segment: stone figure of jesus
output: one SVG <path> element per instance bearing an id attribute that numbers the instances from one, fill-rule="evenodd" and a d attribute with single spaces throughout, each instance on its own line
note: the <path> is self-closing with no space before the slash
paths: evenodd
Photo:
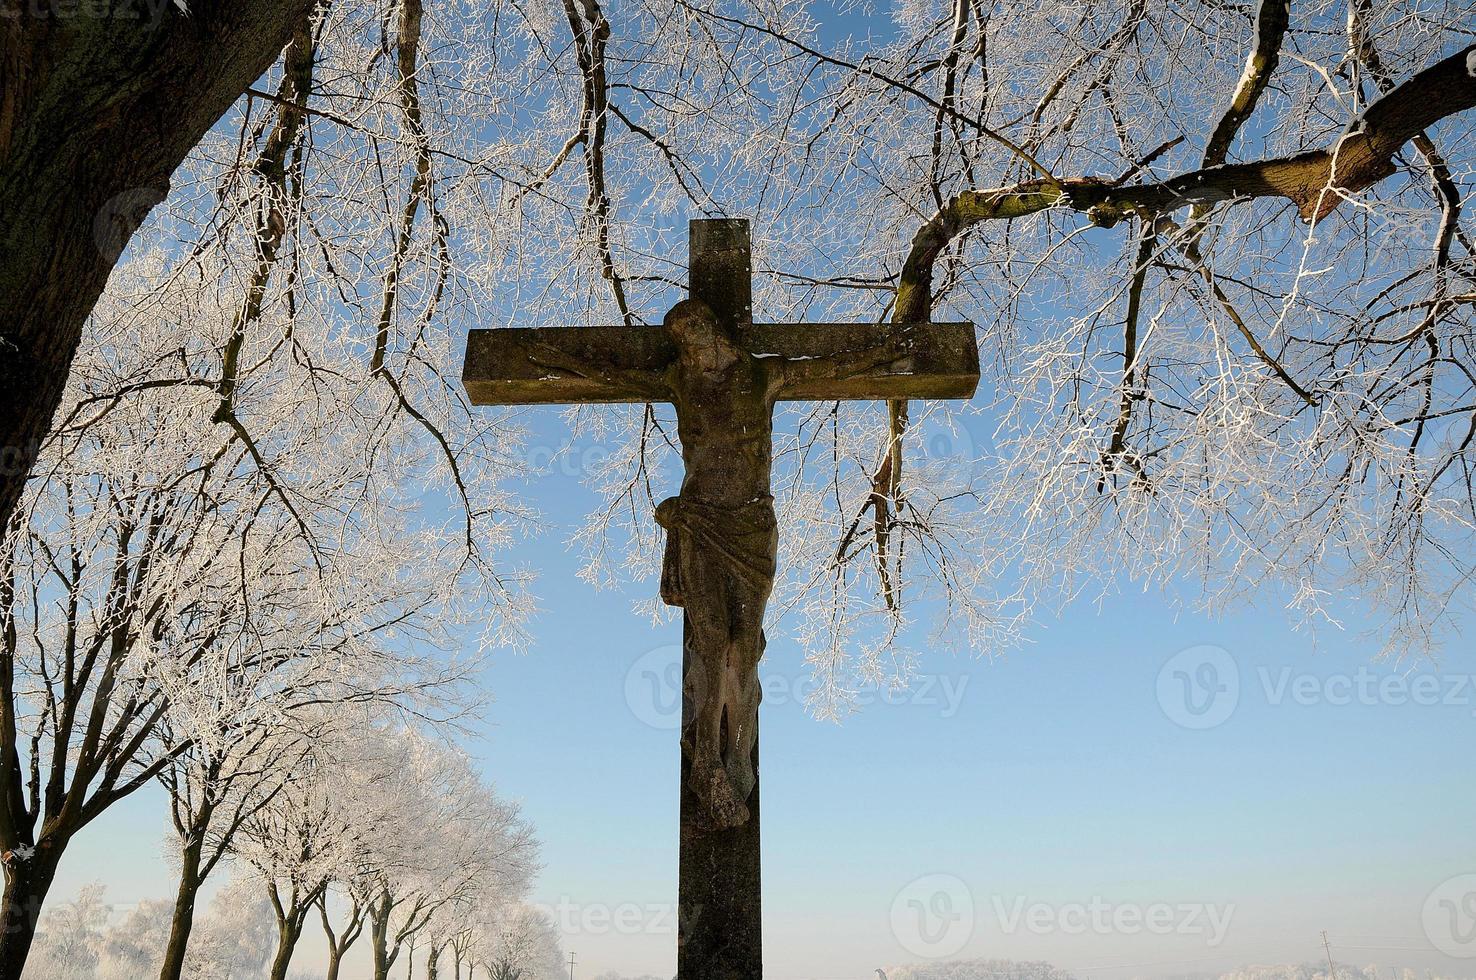
<path id="1" fill-rule="evenodd" d="M 696 716 L 683 719 L 683 734 L 691 755 L 689 782 L 717 827 L 737 826 L 748 819 L 746 802 L 755 782 L 753 752 L 761 692 L 757 670 L 764 649 L 763 616 L 776 572 L 778 535 L 770 484 L 772 417 L 783 376 L 781 360 L 757 358 L 739 347 L 705 303 L 688 298 L 673 308 L 664 321 L 678 351 L 668 381 L 677 407 L 678 431 L 685 468 L 680 494 L 661 502 L 654 516 L 668 534 L 661 580 L 661 598 L 686 612 L 690 647 L 703 656 L 684 675 L 684 700 Z"/>
<path id="2" fill-rule="evenodd" d="M 757 669 L 765 647 L 763 618 L 776 573 L 778 536 L 771 485 L 773 412 L 792 364 L 780 355 L 751 353 L 739 345 L 732 329 L 699 299 L 678 302 L 663 321 L 678 353 L 665 378 L 676 412 L 685 473 L 679 494 L 660 503 L 655 518 L 668 533 L 661 579 L 661 599 L 686 611 L 688 635 L 686 645 L 699 659 L 684 673 L 684 701 L 693 716 L 683 718 L 683 738 L 690 753 L 689 783 L 717 827 L 738 827 L 748 819 L 747 801 L 756 781 L 754 753 L 761 688 Z M 838 378 L 889 367 L 905 369 L 907 325 L 881 345 L 831 354 L 821 366 L 805 362 L 807 375 L 821 370 Z"/>

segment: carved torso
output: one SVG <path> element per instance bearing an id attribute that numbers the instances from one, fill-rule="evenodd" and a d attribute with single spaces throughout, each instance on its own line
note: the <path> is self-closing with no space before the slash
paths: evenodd
<path id="1" fill-rule="evenodd" d="M 671 368 L 670 383 L 674 392 L 685 473 L 681 489 L 682 497 L 716 505 L 739 506 L 770 494 L 772 423 L 773 409 L 779 385 L 778 371 L 761 359 L 745 355 L 719 371 L 688 370 L 680 361 Z"/>

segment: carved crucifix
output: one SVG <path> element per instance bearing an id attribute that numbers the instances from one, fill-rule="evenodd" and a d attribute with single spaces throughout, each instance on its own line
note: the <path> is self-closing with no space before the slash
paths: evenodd
<path id="1" fill-rule="evenodd" d="M 975 334 L 969 323 L 876 324 L 872 323 L 765 324 L 752 322 L 750 240 L 746 219 L 715 219 L 690 222 L 689 297 L 670 310 L 662 327 L 507 328 L 471 332 L 462 380 L 474 404 L 638 403 L 664 401 L 674 404 L 685 471 L 680 492 L 656 508 L 656 521 L 668 532 L 660 587 L 663 600 L 684 610 L 678 923 L 678 975 L 681 980 L 757 980 L 761 979 L 758 751 L 759 661 L 764 649 L 763 616 L 776 571 L 777 535 L 770 484 L 773 408 L 778 400 L 965 399 L 972 395 L 980 378 Z"/>

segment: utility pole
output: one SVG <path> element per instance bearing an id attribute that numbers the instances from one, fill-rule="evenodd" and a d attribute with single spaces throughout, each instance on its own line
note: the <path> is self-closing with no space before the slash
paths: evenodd
<path id="1" fill-rule="evenodd" d="M 1330 950 L 1330 946 L 1327 935 L 1327 933 L 1324 929 L 1321 933 L 1329 967 L 1329 980 L 1336 980 L 1335 975 L 1335 970 L 1333 965 L 1333 961 Z"/>
<path id="2" fill-rule="evenodd" d="M 574 980 L 575 954 L 571 951 L 569 955 L 569 980 Z"/>

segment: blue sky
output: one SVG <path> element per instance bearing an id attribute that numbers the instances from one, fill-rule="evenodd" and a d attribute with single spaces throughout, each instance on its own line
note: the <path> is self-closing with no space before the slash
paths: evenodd
<path id="1" fill-rule="evenodd" d="M 930 650 L 912 693 L 880 697 L 840 724 L 813 720 L 800 703 L 806 675 L 796 643 L 776 632 L 764 661 L 763 796 L 767 968 L 772 979 L 869 977 L 873 968 L 938 955 L 1047 959 L 1084 977 L 1164 976 L 1319 957 L 1325 928 L 1339 960 L 1473 976 L 1472 961 L 1441 956 L 1427 934 L 1426 898 L 1446 879 L 1476 870 L 1471 767 L 1476 664 L 1467 640 L 1452 642 L 1440 663 L 1374 664 L 1375 642 L 1329 629 L 1315 639 L 1292 631 L 1274 602 L 1217 620 L 1175 610 L 1159 595 L 1130 591 L 1097 609 L 1084 604 L 1038 626 L 1032 646 L 990 662 L 961 651 Z M 596 499 L 561 457 L 528 484 L 550 528 L 520 545 L 517 556 L 540 569 L 541 608 L 529 653 L 494 655 L 483 676 L 493 699 L 472 750 L 503 793 L 520 800 L 542 839 L 544 866 L 533 896 L 556 916 L 586 978 L 605 970 L 670 975 L 674 965 L 677 744 L 662 680 L 674 676 L 678 627 L 654 627 L 630 610 L 639 590 L 597 592 L 576 578 L 580 557 L 563 543 Z M 118 904 L 170 893 L 162 799 L 149 791 L 107 815 L 79 839 L 63 865 L 57 897 L 100 879 Z M 528 409 L 536 461 L 568 438 L 555 409 Z M 1205 663 L 1222 672 L 1186 703 L 1180 672 L 1201 680 Z M 1132 920 L 1158 907 L 1167 918 L 1163 936 Z M 1229 919 L 1222 936 L 1209 929 L 1211 915 Z M 1412 682 L 1420 674 L 1438 674 L 1429 691 Z M 599 449 L 576 443 L 569 458 Z"/>
<path id="2" fill-rule="evenodd" d="M 1476 732 L 1476 659 L 1469 638 L 1452 641 L 1439 663 L 1375 664 L 1376 640 L 1328 629 L 1315 638 L 1292 631 L 1275 597 L 1217 620 L 1176 609 L 1159 595 L 1126 589 L 1121 596 L 1040 622 L 1030 647 L 990 661 L 947 649 L 929 650 L 912 693 L 879 698 L 840 724 L 810 719 L 797 696 L 807 677 L 797 644 L 780 630 L 769 637 L 762 722 L 766 963 L 769 980 L 870 978 L 875 967 L 939 957 L 1047 959 L 1083 978 L 1193 975 L 1247 964 L 1319 960 L 1324 929 L 1339 961 L 1476 977 L 1476 942 L 1451 942 L 1437 908 L 1450 878 L 1476 872 L 1476 783 L 1470 775 Z M 578 479 L 582 442 L 527 485 L 550 527 L 509 556 L 539 569 L 542 607 L 529 653 L 494 655 L 483 676 L 493 701 L 471 750 L 503 793 L 519 800 L 542 838 L 544 867 L 533 896 L 556 916 L 583 978 L 608 970 L 671 976 L 675 960 L 677 740 L 660 680 L 674 676 L 679 627 L 654 627 L 631 611 L 640 589 L 597 592 L 577 578 L 580 557 L 563 545 L 597 499 Z M 151 788 L 109 812 L 78 839 L 62 865 L 56 899 L 98 879 L 120 905 L 171 893 L 163 797 Z M 538 461 L 568 439 L 556 408 L 527 410 Z M 987 419 L 968 420 L 974 445 L 989 444 Z M 1435 675 L 1435 696 L 1411 690 L 1416 675 Z M 311 926 L 299 966 L 315 962 L 317 934 Z M 1168 935 L 1131 924 L 1162 913 Z"/>
<path id="3" fill-rule="evenodd" d="M 1476 799 L 1468 773 L 1476 692 L 1461 681 L 1476 670 L 1467 642 L 1452 643 L 1441 664 L 1375 665 L 1373 641 L 1328 630 L 1316 639 L 1292 631 L 1278 608 L 1252 609 L 1218 620 L 1176 611 L 1156 594 L 1128 593 L 1100 609 L 1082 606 L 1041 625 L 1030 648 L 991 662 L 949 649 L 930 651 L 912 694 L 880 698 L 839 725 L 809 718 L 795 693 L 807 676 L 796 643 L 779 633 L 770 637 L 762 724 L 767 967 L 774 978 L 869 976 L 875 966 L 917 959 L 891 922 L 893 902 L 921 875 L 947 875 L 943 888 L 957 913 L 972 901 L 975 924 L 957 955 L 1047 959 L 1084 974 L 1154 975 L 1314 957 L 1326 928 L 1340 960 L 1476 973 L 1431 953 L 1421 914 L 1427 894 L 1450 875 L 1476 870 L 1468 816 Z M 496 699 L 483 755 L 489 775 L 524 801 L 546 845 L 538 896 L 578 930 L 565 941 L 592 968 L 669 974 L 674 959 L 669 905 L 675 885 L 676 738 L 650 687 L 676 659 L 677 627 L 652 627 L 629 610 L 635 593 L 597 593 L 575 579 L 579 556 L 556 547 L 595 500 L 557 461 L 532 488 L 556 530 L 526 547 L 543 571 L 537 649 L 522 657 L 499 657 L 486 674 Z M 1041 903 L 1057 912 L 1098 899 L 1112 906 L 1233 905 L 1229 927 L 1218 946 L 1177 911 L 1184 935 L 1158 936 L 1128 927 L 1106 936 L 1067 917 L 1031 929 L 1009 910 Z M 1229 656 L 1239 673 L 1238 686 L 1223 678 L 1214 728 L 1185 728 L 1215 717 L 1188 715 L 1173 672 Z M 534 428 L 554 447 L 565 437 L 552 411 L 536 410 Z M 1440 674 L 1436 690 L 1412 683 L 1409 672 Z"/>

